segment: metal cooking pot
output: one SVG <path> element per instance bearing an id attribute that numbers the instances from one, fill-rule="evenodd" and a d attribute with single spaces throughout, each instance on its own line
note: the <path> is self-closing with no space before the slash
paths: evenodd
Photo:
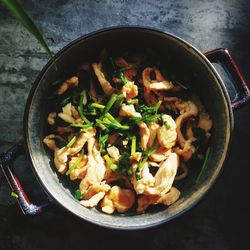
<path id="1" fill-rule="evenodd" d="M 217 49 L 203 54 L 191 45 L 174 35 L 150 28 L 138 27 L 115 27 L 98 31 L 82 37 L 72 42 L 56 54 L 47 64 L 40 73 L 31 89 L 26 105 L 24 117 L 24 140 L 0 156 L 0 165 L 11 187 L 18 195 L 18 202 L 24 213 L 34 215 L 42 212 L 48 203 L 39 206 L 31 203 L 21 186 L 11 167 L 11 163 L 22 153 L 26 153 L 30 160 L 33 171 L 38 181 L 44 189 L 47 195 L 63 207 L 80 218 L 105 227 L 119 229 L 140 229 L 154 226 L 173 219 L 187 211 L 197 203 L 212 186 L 221 171 L 228 150 L 233 128 L 233 110 L 237 109 L 249 100 L 250 92 L 235 63 L 226 49 Z M 206 107 L 213 120 L 213 128 L 211 142 L 211 152 L 205 177 L 201 183 L 197 184 L 193 183 L 184 187 L 180 199 L 175 203 L 168 207 L 143 214 L 109 215 L 102 213 L 96 208 L 90 209 L 83 207 L 74 199 L 70 182 L 57 173 L 53 165 L 53 160 L 42 142 L 46 130 L 47 98 L 51 82 L 59 78 L 62 73 L 71 69 L 96 55 L 104 47 L 112 48 L 149 47 L 157 51 L 164 57 L 170 59 L 172 66 L 171 70 L 189 82 Z M 230 100 L 229 95 L 224 83 L 212 64 L 217 62 L 222 65 L 233 81 L 231 85 L 236 89 L 237 94 Z M 57 72 L 53 64 L 53 60 L 57 66 Z M 186 178 L 192 179 L 192 175 Z"/>

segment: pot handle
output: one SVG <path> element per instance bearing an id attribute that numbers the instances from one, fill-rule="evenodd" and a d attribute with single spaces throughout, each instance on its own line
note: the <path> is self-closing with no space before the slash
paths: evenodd
<path id="1" fill-rule="evenodd" d="M 250 100 L 250 90 L 245 81 L 236 63 L 233 58 L 229 52 L 226 48 L 218 48 L 204 53 L 204 55 L 208 58 L 211 63 L 218 63 L 222 65 L 224 69 L 231 77 L 233 81 L 232 82 L 236 89 L 237 94 L 235 98 L 231 98 L 232 110 L 236 110 L 241 107 L 245 104 Z"/>
<path id="2" fill-rule="evenodd" d="M 45 202 L 44 204 L 40 205 L 36 205 L 30 202 L 29 198 L 28 197 L 23 189 L 21 184 L 17 177 L 13 171 L 12 166 L 13 162 L 21 155 L 25 153 L 23 142 L 19 142 L 12 147 L 6 152 L 1 154 L 0 157 L 0 167 L 2 170 L 13 192 L 17 193 L 17 201 L 24 215 L 35 215 L 39 214 L 44 211 L 44 210 L 47 206 L 48 208 L 49 202 Z"/>

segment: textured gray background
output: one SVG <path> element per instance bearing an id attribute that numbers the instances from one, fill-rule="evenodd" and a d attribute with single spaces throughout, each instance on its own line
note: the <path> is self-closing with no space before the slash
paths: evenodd
<path id="1" fill-rule="evenodd" d="M 149 230 L 137 232 L 120 232 L 103 229 L 85 222 L 80 221 L 59 207 L 52 208 L 49 212 L 38 217 L 24 217 L 19 210 L 14 199 L 10 197 L 10 190 L 0 172 L 0 249 L 126 249 L 214 249 L 250 249 L 249 228 L 250 217 L 249 194 L 249 146 L 245 146 L 245 142 L 250 140 L 250 106 L 246 106 L 235 114 L 235 129 L 232 148 L 222 175 L 218 182 L 202 202 L 188 213 L 170 224 L 160 226 Z M 101 28 L 117 25 L 145 25 L 158 28 L 175 34 L 186 40 L 203 52 L 219 47 L 226 47 L 231 51 L 239 65 L 247 81 L 250 82 L 250 2 L 246 0 L 191 1 L 179 0 L 163 1 L 95 0 L 84 1 L 79 0 L 71 1 L 65 0 L 51 1 L 26 0 L 21 1 L 45 36 L 52 50 L 56 52 L 72 40 L 82 35 Z M 37 43 L 4 9 L 0 7 L 0 153 L 22 138 L 22 120 L 25 103 L 30 88 L 36 76 L 49 59 Z M 33 200 L 40 198 L 41 190 L 33 177 L 26 158 L 21 156 L 16 165 L 16 169 L 20 175 Z"/>

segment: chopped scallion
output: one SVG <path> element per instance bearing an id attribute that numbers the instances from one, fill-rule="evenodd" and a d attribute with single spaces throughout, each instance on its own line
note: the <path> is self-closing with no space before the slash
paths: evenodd
<path id="1" fill-rule="evenodd" d="M 201 171 L 200 172 L 196 180 L 196 184 L 200 183 L 200 182 L 204 177 L 205 172 L 208 166 L 208 160 L 210 155 L 211 149 L 210 147 L 209 147 L 206 152 L 203 164 L 202 165 Z"/>
<path id="2" fill-rule="evenodd" d="M 69 175 L 72 171 L 81 161 L 84 154 L 84 149 L 82 149 L 82 150 L 79 157 L 77 159 L 74 163 L 75 164 L 72 164 L 69 168 L 66 173 L 66 175 Z"/>
<path id="3" fill-rule="evenodd" d="M 90 107 L 94 108 L 103 109 L 106 107 L 104 105 L 97 103 L 91 103 L 90 106 Z"/>
<path id="4" fill-rule="evenodd" d="M 104 117 L 106 113 L 110 112 L 109 111 L 112 107 L 116 101 L 117 100 L 117 96 L 116 94 L 112 94 L 111 98 L 110 99 L 106 105 L 106 107 L 105 107 L 101 116 L 100 119 Z"/>
<path id="5" fill-rule="evenodd" d="M 80 190 L 78 189 L 76 190 L 74 195 L 75 199 L 80 200 L 81 200 L 82 195 Z"/>
<path id="6" fill-rule="evenodd" d="M 135 154 L 136 150 L 136 136 L 132 136 L 131 143 L 131 155 Z"/>
<path id="7" fill-rule="evenodd" d="M 67 147 L 71 147 L 75 142 L 77 138 L 75 135 L 68 143 L 66 146 Z"/>
<path id="8" fill-rule="evenodd" d="M 79 114 L 82 120 L 87 123 L 91 123 L 86 117 L 84 114 L 83 106 L 84 98 L 85 98 L 83 94 L 81 94 L 78 108 Z"/>
<path id="9" fill-rule="evenodd" d="M 18 199 L 19 195 L 18 197 L 18 193 L 17 195 L 16 193 L 12 191 L 11 194 L 11 196 L 17 199 Z"/>

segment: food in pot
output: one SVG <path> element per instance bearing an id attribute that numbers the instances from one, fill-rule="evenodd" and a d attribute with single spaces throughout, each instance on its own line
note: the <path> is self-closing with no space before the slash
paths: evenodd
<path id="1" fill-rule="evenodd" d="M 138 213 L 144 213 L 149 206 L 159 204 L 169 206 L 178 200 L 181 194 L 176 184 L 189 176 L 189 164 L 193 157 L 204 158 L 212 128 L 212 120 L 199 100 L 187 87 L 170 78 L 170 74 L 159 61 L 154 61 L 145 53 L 125 53 L 125 55 L 111 56 L 104 48 L 97 61 L 83 63 L 76 72 L 56 86 L 53 95 L 50 112 L 47 117 L 49 132 L 43 141 L 54 154 L 54 163 L 58 172 L 79 183 L 79 188 L 76 192 L 75 196 L 83 207 L 99 207 L 105 213 L 111 214 L 115 212 L 123 213 L 131 209 L 136 209 Z"/>

